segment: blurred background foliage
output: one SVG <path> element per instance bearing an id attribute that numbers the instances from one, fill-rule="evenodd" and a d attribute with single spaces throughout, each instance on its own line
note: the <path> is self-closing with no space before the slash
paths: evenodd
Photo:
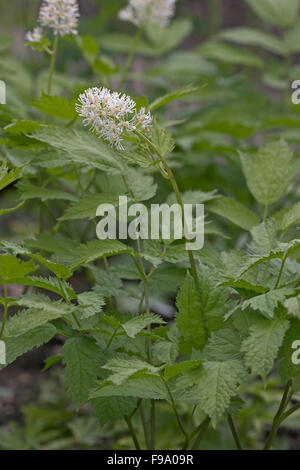
<path id="1" fill-rule="evenodd" d="M 197 91 L 158 109 L 157 114 L 163 125 L 171 127 L 176 143 L 172 165 L 176 171 L 182 190 L 217 191 L 221 194 L 234 197 L 254 210 L 260 210 L 247 189 L 238 154 L 240 150 L 252 151 L 258 145 L 283 137 L 294 147 L 297 156 L 299 146 L 300 107 L 291 103 L 291 82 L 300 78 L 300 20 L 298 0 L 179 0 L 176 18 L 165 31 L 149 26 L 140 42 L 127 85 L 127 91 L 134 97 L 147 96 L 150 102 L 172 90 L 190 85 L 196 87 Z M 0 373 L 0 448 L 12 449 L 110 448 L 112 434 L 116 448 L 131 448 L 131 440 L 123 424 L 116 422 L 113 427 L 96 421 L 87 407 L 76 414 L 64 391 L 59 366 L 44 374 L 40 383 L 31 385 L 44 360 L 58 347 L 54 344 L 19 361 Z M 117 86 L 121 67 L 132 44 L 136 28 L 118 20 L 118 11 L 126 4 L 126 0 L 81 0 L 80 36 L 61 41 L 55 78 L 55 93 L 74 101 L 81 90 L 92 85 Z M 46 57 L 24 46 L 24 34 L 35 26 L 40 0 L 0 0 L 0 78 L 7 83 L 7 105 L 0 107 L 1 141 L 4 137 L 3 128 L 11 123 L 12 119 L 35 119 L 39 111 L 31 105 L 45 87 L 48 64 Z M 271 377 L 266 385 L 256 381 L 244 392 L 251 397 L 251 405 L 238 417 L 238 426 L 248 448 L 255 448 L 265 428 L 271 421 L 280 399 Z M 13 215 L 1 219 L 0 237 L 21 239 L 35 232 L 38 221 L 38 203 L 31 199 L 20 217 Z M 220 249 L 244 247 L 249 240 L 246 233 L 218 216 L 221 209 L 212 205 L 210 209 L 216 216 L 214 223 L 222 236 L 211 235 L 211 243 Z M 178 436 L 174 419 L 165 405 L 160 404 L 158 448 L 176 448 Z M 276 440 L 276 448 L 300 448 L 300 414 L 294 414 Z M 235 448 L 226 426 L 220 425 L 217 430 L 210 430 L 204 440 L 202 447 L 212 449 Z M 0 147 L 1 160 L 7 158 L 17 164 L 23 159 L 22 139 L 21 135 L 19 148 Z M 296 181 L 279 207 L 292 204 L 299 199 L 299 186 Z M 9 189 L 1 193 L 0 208 L 15 204 L 15 192 Z M 168 186 L 160 185 L 159 201 L 168 194 Z M 66 224 L 65 231 L 74 230 L 77 222 L 72 221 L 71 227 Z M 78 279 L 78 285 L 85 281 Z"/>

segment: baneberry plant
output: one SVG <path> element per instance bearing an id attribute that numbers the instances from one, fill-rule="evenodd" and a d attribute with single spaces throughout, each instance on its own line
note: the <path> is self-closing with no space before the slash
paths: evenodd
<path id="1" fill-rule="evenodd" d="M 211 444 L 209 436 L 222 428 L 236 448 L 273 448 L 278 429 L 299 415 L 300 368 L 299 363 L 300 317 L 299 263 L 300 241 L 296 230 L 300 222 L 300 210 L 296 185 L 300 162 L 297 155 L 299 111 L 289 103 L 278 104 L 262 93 L 251 68 L 262 69 L 262 59 L 251 51 L 247 54 L 223 44 L 220 39 L 262 46 L 291 60 L 291 47 L 282 39 L 263 33 L 256 35 L 249 29 L 225 31 L 196 50 L 184 53 L 174 50 L 190 31 L 190 22 L 174 19 L 176 2 L 167 0 L 132 0 L 118 15 L 138 28 L 134 38 L 118 36 L 117 47 L 112 35 L 103 35 L 103 50 L 129 54 L 120 63 L 105 55 L 92 35 L 80 36 L 79 7 L 77 0 L 45 0 L 41 5 L 37 27 L 25 35 L 28 47 L 47 57 L 38 92 L 33 97 L 8 80 L 8 88 L 14 85 L 14 98 L 2 107 L 0 194 L 14 194 L 12 208 L 0 209 L 1 221 L 22 214 L 35 225 L 30 234 L 15 233 L 0 240 L 1 321 L 0 330 L 1 359 L 5 350 L 3 369 L 24 354 L 58 337 L 61 341 L 60 353 L 47 359 L 45 368 L 63 368 L 66 388 L 77 410 L 88 409 L 98 418 L 101 428 L 122 421 L 132 441 L 124 447 L 198 449 Z M 200 250 L 186 249 L 187 232 L 179 240 L 174 226 L 169 239 L 141 240 L 138 219 L 134 220 L 137 239 L 126 241 L 120 232 L 114 239 L 97 239 L 97 208 L 102 205 L 118 206 L 120 196 L 126 196 L 129 204 L 178 204 L 183 223 L 186 217 L 185 204 L 205 204 L 205 246 Z M 285 39 L 298 13 L 299 1 L 288 0 L 296 12 L 281 25 L 282 2 L 262 0 L 259 8 L 254 1 L 247 2 L 262 19 L 283 27 Z M 88 69 L 85 76 L 69 76 L 60 63 L 60 49 L 73 47 Z M 137 77 L 131 71 L 136 53 L 148 57 L 150 68 L 139 79 L 149 96 L 139 96 L 133 85 Z M 166 415 L 172 429 L 172 443 L 164 441 L 159 430 Z M 233 69 L 225 78 L 229 64 L 247 66 L 246 79 Z M 263 76 L 264 84 L 278 82 L 269 69 Z M 151 59 L 164 55 L 164 63 L 151 65 Z M 290 63 L 285 62 L 284 79 L 291 75 Z M 19 296 L 12 287 L 23 286 Z M 224 69 L 217 62 L 226 61 Z"/>

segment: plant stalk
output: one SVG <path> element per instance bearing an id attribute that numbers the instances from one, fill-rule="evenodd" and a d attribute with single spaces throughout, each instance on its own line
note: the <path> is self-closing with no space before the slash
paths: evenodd
<path id="1" fill-rule="evenodd" d="M 228 421 L 231 431 L 233 437 L 237 448 L 239 450 L 243 450 L 242 447 L 239 437 L 238 433 L 231 415 L 229 413 L 227 416 Z"/>
<path id="2" fill-rule="evenodd" d="M 127 80 L 128 74 L 133 62 L 133 61 L 139 41 L 142 35 L 143 31 L 143 26 L 142 26 L 140 27 L 139 27 L 132 43 L 131 49 L 130 49 L 124 69 L 123 69 L 120 81 L 119 88 L 122 90 Z"/>
<path id="3" fill-rule="evenodd" d="M 274 439 L 277 433 L 279 427 L 282 421 L 282 416 L 288 404 L 290 396 L 289 393 L 290 389 L 292 386 L 292 380 L 289 380 L 286 385 L 285 388 L 278 410 L 273 420 L 272 426 L 264 447 L 264 450 L 270 450 L 271 447 Z"/>
<path id="4" fill-rule="evenodd" d="M 8 309 L 7 300 L 7 285 L 8 284 L 4 283 L 4 311 L 1 325 L 0 338 L 1 339 L 3 335 L 6 322 L 7 318 Z"/>

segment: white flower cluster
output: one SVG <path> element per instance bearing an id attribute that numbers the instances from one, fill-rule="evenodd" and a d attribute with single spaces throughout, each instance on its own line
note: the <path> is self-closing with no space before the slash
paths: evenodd
<path id="1" fill-rule="evenodd" d="M 47 26 L 53 29 L 56 34 L 64 35 L 68 34 L 72 34 L 76 35 L 77 31 L 79 12 L 79 8 L 77 0 L 44 0 L 40 10 L 39 21 L 42 26 Z"/>
<path id="2" fill-rule="evenodd" d="M 176 0 L 130 0 L 127 6 L 119 12 L 119 19 L 126 21 L 130 21 L 136 25 L 140 25 L 148 22 L 152 22 L 157 24 L 162 27 L 166 27 L 175 13 L 176 4 Z"/>
<path id="3" fill-rule="evenodd" d="M 80 15 L 77 0 L 44 0 L 40 9 L 39 16 L 39 22 L 42 26 L 50 28 L 54 30 L 54 34 L 66 35 L 69 34 L 77 35 L 78 18 Z M 28 32 L 25 37 L 29 42 L 37 42 L 42 38 L 43 34 L 42 28 L 35 28 L 33 32 Z"/>
<path id="4" fill-rule="evenodd" d="M 30 31 L 26 33 L 25 39 L 30 42 L 38 42 L 42 39 L 43 35 L 43 31 L 42 28 L 38 27 L 36 27 L 32 32 Z"/>
<path id="5" fill-rule="evenodd" d="M 84 125 L 89 125 L 92 131 L 107 141 L 113 146 L 120 150 L 124 149 L 122 143 L 124 136 L 127 132 L 132 132 L 139 128 L 147 132 L 152 123 L 152 117 L 150 112 L 147 113 L 144 107 L 137 113 L 136 104 L 128 95 L 116 92 L 112 92 L 106 88 L 100 88 L 94 87 L 87 90 L 79 96 L 79 102 L 76 106 L 77 113 L 83 118 Z"/>

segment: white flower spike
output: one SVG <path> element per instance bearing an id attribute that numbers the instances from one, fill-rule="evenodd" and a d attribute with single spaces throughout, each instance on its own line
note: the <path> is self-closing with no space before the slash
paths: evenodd
<path id="1" fill-rule="evenodd" d="M 119 12 L 119 18 L 122 20 L 131 22 L 138 26 L 148 22 L 156 23 L 162 27 L 166 27 L 175 13 L 176 3 L 177 0 L 129 0 L 127 7 L 126 7 Z"/>
<path id="2" fill-rule="evenodd" d="M 79 8 L 77 0 L 44 0 L 41 7 L 39 15 L 39 22 L 42 26 L 49 27 L 54 30 L 54 35 L 58 34 L 62 36 L 69 34 L 77 34 L 78 21 L 79 13 Z"/>
<path id="3" fill-rule="evenodd" d="M 84 125 L 90 126 L 91 130 L 104 139 L 119 150 L 124 150 L 122 143 L 125 133 L 132 132 L 138 128 L 144 131 L 148 131 L 152 123 L 152 117 L 149 111 L 147 114 L 144 107 L 138 113 L 136 109 L 136 104 L 128 95 L 110 91 L 106 88 L 99 88 L 95 87 L 86 90 L 79 97 L 79 102 L 76 106 L 76 111 L 83 119 Z"/>
<path id="4" fill-rule="evenodd" d="M 30 31 L 26 33 L 25 39 L 30 42 L 38 42 L 42 39 L 43 35 L 43 29 L 39 27 L 36 27 L 32 32 Z"/>

